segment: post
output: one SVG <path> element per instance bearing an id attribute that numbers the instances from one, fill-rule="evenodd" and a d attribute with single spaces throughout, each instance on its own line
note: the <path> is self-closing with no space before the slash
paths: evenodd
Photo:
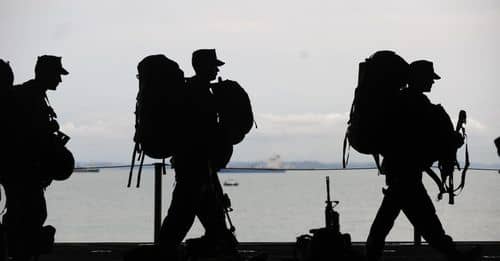
<path id="1" fill-rule="evenodd" d="M 161 163 L 154 163 L 154 172 L 155 170 L 154 176 L 155 174 L 154 183 L 154 243 L 157 244 L 159 243 L 160 230 L 161 226 L 161 219 L 162 211 L 161 207 L 162 201 L 162 174 L 163 164 Z"/>
<path id="2" fill-rule="evenodd" d="M 420 245 L 422 244 L 421 235 L 417 230 L 418 229 L 414 228 L 414 245 Z"/>

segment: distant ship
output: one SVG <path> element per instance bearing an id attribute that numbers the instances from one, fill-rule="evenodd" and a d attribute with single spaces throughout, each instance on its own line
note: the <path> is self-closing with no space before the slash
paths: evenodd
<path id="1" fill-rule="evenodd" d="M 279 154 L 275 154 L 267 160 L 265 169 L 266 168 L 271 169 L 275 169 L 280 170 L 285 169 L 285 167 L 280 155 Z"/>
<path id="2" fill-rule="evenodd" d="M 284 164 L 281 159 L 281 155 L 276 154 L 271 156 L 267 161 L 260 164 L 256 164 L 252 166 L 246 167 L 230 167 L 222 169 L 218 172 L 223 173 L 282 173 L 286 172 L 286 168 Z"/>

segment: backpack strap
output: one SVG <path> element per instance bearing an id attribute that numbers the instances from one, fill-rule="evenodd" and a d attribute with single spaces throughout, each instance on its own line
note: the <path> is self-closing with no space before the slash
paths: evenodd
<path id="1" fill-rule="evenodd" d="M 164 175 L 166 175 L 166 167 L 165 158 L 162 158 L 162 170 Z"/>
<path id="2" fill-rule="evenodd" d="M 432 179 L 435 183 L 437 186 L 439 190 L 438 196 L 437 197 L 438 201 L 442 199 L 444 193 L 446 193 L 446 191 L 444 185 L 444 180 L 441 180 L 437 174 L 437 173 L 433 171 L 430 167 L 426 168 L 424 170 Z"/>
<path id="3" fill-rule="evenodd" d="M 346 168 L 348 163 L 350 151 L 350 145 L 348 142 L 348 133 L 349 127 L 348 127 L 347 126 L 343 143 L 343 147 L 342 160 L 343 168 Z M 351 105 L 350 111 L 349 115 L 352 115 L 354 109 L 354 105 L 356 100 L 357 88 L 356 88 L 355 92 L 355 96 Z M 349 118 L 348 125 L 349 126 L 350 122 L 350 120 Z"/>
<path id="4" fill-rule="evenodd" d="M 345 169 L 347 166 L 349 158 L 350 150 L 350 144 L 348 144 L 347 129 L 346 132 L 343 143 L 343 147 L 342 160 L 343 168 Z"/>
<path id="5" fill-rule="evenodd" d="M 374 153 L 376 154 L 372 154 L 377 168 L 379 173 L 378 173 L 379 175 L 384 174 L 381 167 L 380 158 L 380 154 L 378 153 Z"/>
<path id="6" fill-rule="evenodd" d="M 47 108 L 49 111 L 49 116 L 50 120 L 55 120 L 57 117 L 57 115 L 52 107 L 50 102 L 46 94 L 44 94 L 44 99 L 46 103 Z"/>
<path id="7" fill-rule="evenodd" d="M 140 150 L 138 159 L 140 159 L 140 163 L 138 172 L 137 177 L 136 189 L 137 188 L 141 187 L 140 186 L 141 177 L 143 164 L 144 162 L 145 154 L 142 150 L 141 152 Z"/>
<path id="8" fill-rule="evenodd" d="M 136 154 L 139 150 L 139 144 L 136 142 L 134 146 L 134 147 L 132 155 L 131 166 L 130 168 L 128 180 L 127 187 L 131 187 L 132 178 L 133 174 L 133 170 L 135 165 Z"/>
<path id="9" fill-rule="evenodd" d="M 460 194 L 463 189 L 465 185 L 466 173 L 470 166 L 470 160 L 468 148 L 467 136 L 465 132 L 465 128 L 463 126 L 462 128 L 462 134 L 465 140 L 465 163 L 462 169 L 461 176 L 461 180 L 459 185 L 457 188 L 453 189 L 453 192 L 458 192 L 456 195 Z"/>

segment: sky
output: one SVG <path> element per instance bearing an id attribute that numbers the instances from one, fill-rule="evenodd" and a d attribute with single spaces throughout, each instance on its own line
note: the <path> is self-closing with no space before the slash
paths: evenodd
<path id="1" fill-rule="evenodd" d="M 0 5 L 0 58 L 10 61 L 18 84 L 33 78 L 36 57 L 45 54 L 62 56 L 63 65 L 70 73 L 55 92 L 49 92 L 49 98 L 58 115 L 62 130 L 72 138 L 68 145 L 78 161 L 129 162 L 133 146 L 135 96 L 138 89 L 136 65 L 144 56 L 161 53 L 178 62 L 187 77 L 193 75 L 190 61 L 193 50 L 204 48 L 216 48 L 219 59 L 227 63 L 219 69 L 223 78 L 237 81 L 249 92 L 258 127 L 249 133 L 244 141 L 235 147 L 233 161 L 249 161 L 264 160 L 275 154 L 280 154 L 283 160 L 313 160 L 336 163 L 341 160 L 343 139 L 357 77 L 358 64 L 379 49 L 394 50 L 408 61 L 426 59 L 434 61 L 435 70 L 443 78 L 435 84 L 429 97 L 433 102 L 442 104 L 455 121 L 461 108 L 468 112 L 467 130 L 472 163 L 496 163 L 500 162 L 492 141 L 500 135 L 500 86 L 498 77 L 500 65 L 500 0 L 465 1 L 461 0 L 389 1 L 283 0 L 145 1 L 88 0 L 84 1 L 50 0 L 1 0 Z M 354 161 L 370 161 L 371 157 L 353 152 Z"/>

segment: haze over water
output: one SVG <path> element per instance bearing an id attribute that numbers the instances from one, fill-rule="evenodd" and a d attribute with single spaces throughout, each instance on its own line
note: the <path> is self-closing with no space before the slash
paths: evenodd
<path id="1" fill-rule="evenodd" d="M 341 232 L 350 233 L 353 241 L 365 241 L 372 221 L 380 204 L 382 197 L 381 189 L 384 183 L 384 176 L 377 176 L 376 170 L 347 170 L 343 171 L 289 171 L 285 173 L 263 174 L 220 174 L 221 181 L 230 180 L 238 182 L 239 186 L 225 186 L 224 188 L 231 198 L 234 211 L 230 214 L 235 225 L 238 239 L 242 242 L 293 242 L 297 236 L 306 233 L 311 229 L 324 226 L 324 210 L 326 197 L 325 184 L 325 176 L 330 176 L 333 193 L 332 200 L 340 200 L 340 205 L 336 209 L 340 214 Z M 103 169 L 98 173 L 76 173 L 67 181 L 53 183 L 46 191 L 49 216 L 46 223 L 57 227 L 56 242 L 153 242 L 153 169 L 147 167 L 143 172 L 141 188 L 127 188 L 128 169 Z M 500 196 L 500 175 L 493 171 L 470 171 L 465 190 L 456 199 L 455 206 L 448 205 L 446 196 L 442 201 L 434 202 L 446 231 L 457 241 L 500 241 L 500 206 L 497 201 Z M 413 241 L 413 229 L 402 213 L 389 236 L 388 241 Z M 167 175 L 163 175 L 163 217 L 169 205 L 174 182 L 172 170 L 167 170 Z M 423 178 L 431 198 L 436 198 L 437 192 L 435 186 L 429 178 Z M 203 230 L 198 221 L 188 235 L 188 238 L 203 235 Z"/>

